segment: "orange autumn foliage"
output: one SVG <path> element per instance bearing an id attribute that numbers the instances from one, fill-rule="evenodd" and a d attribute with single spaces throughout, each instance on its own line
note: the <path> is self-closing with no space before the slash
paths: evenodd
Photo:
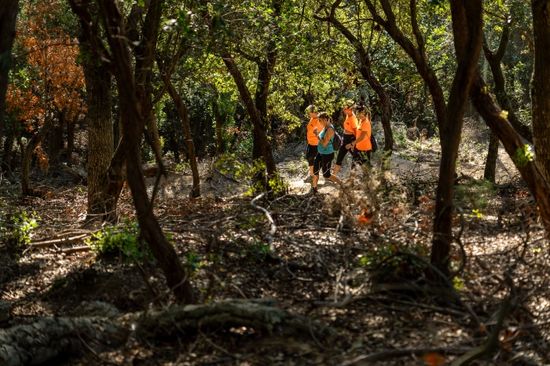
<path id="1" fill-rule="evenodd" d="M 25 72 L 28 77 L 27 82 L 16 82 L 9 86 L 7 96 L 7 110 L 19 120 L 29 132 L 34 130 L 44 123 L 46 117 L 63 113 L 66 120 L 74 121 L 81 117 L 86 110 L 83 98 L 84 82 L 84 76 L 82 68 L 77 62 L 79 54 L 78 42 L 70 37 L 53 19 L 58 15 L 61 8 L 59 0 L 49 1 L 42 0 L 26 5 L 30 8 L 22 10 L 28 15 L 19 19 L 17 40 L 19 47 L 25 50 L 26 59 Z"/>
<path id="2" fill-rule="evenodd" d="M 427 366 L 440 366 L 444 365 L 446 361 L 444 356 L 438 353 L 428 353 L 426 354 L 422 357 L 424 361 Z"/>

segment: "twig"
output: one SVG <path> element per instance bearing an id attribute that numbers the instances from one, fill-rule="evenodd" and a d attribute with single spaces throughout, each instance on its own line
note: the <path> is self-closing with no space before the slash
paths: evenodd
<path id="1" fill-rule="evenodd" d="M 270 247 L 271 252 L 273 249 L 273 237 L 276 232 L 277 228 L 277 227 L 269 211 L 263 207 L 260 206 L 256 204 L 256 200 L 257 201 L 265 196 L 266 192 L 263 192 L 257 196 L 251 201 L 251 205 L 256 209 L 262 211 L 266 216 L 270 224 L 270 230 L 266 238 Z"/>

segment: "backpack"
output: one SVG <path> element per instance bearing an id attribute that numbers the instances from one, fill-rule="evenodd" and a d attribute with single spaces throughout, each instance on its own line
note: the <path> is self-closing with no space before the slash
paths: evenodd
<path id="1" fill-rule="evenodd" d="M 334 132 L 334 136 L 332 144 L 335 151 L 338 151 L 342 145 L 343 143 L 343 139 L 341 135 L 333 128 Z"/>
<path id="2" fill-rule="evenodd" d="M 374 134 L 371 133 L 370 139 L 372 148 L 371 150 L 372 152 L 376 152 L 378 149 L 378 145 Z"/>

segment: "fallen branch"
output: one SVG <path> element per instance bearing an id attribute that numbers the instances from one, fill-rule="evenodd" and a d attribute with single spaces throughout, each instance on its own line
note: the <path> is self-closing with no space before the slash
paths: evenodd
<path id="1" fill-rule="evenodd" d="M 456 359 L 451 364 L 451 366 L 461 366 L 470 364 L 473 361 L 494 352 L 498 348 L 499 342 L 499 335 L 504 323 L 505 319 L 516 305 L 516 290 L 513 281 L 508 273 L 504 273 L 505 281 L 510 288 L 510 294 L 502 302 L 496 315 L 496 325 L 483 344 L 475 348 L 470 350 Z"/>
<path id="2" fill-rule="evenodd" d="M 84 246 L 80 246 L 64 249 L 61 252 L 65 254 L 71 254 L 81 252 L 86 252 L 91 250 L 92 248 L 88 245 L 82 245 Z"/>
<path id="3" fill-rule="evenodd" d="M 90 235 L 89 233 L 84 233 L 86 234 L 80 234 L 75 236 L 65 237 L 47 240 L 31 242 L 29 245 L 31 247 L 38 248 L 54 246 L 60 244 L 69 244 L 77 242 L 82 240 Z"/>
<path id="4" fill-rule="evenodd" d="M 263 212 L 266 216 L 270 224 L 270 230 L 266 238 L 269 244 L 271 250 L 273 250 L 272 244 L 273 240 L 273 236 L 275 235 L 277 228 L 277 227 L 269 211 L 263 207 L 259 206 L 255 202 L 264 197 L 266 193 L 264 192 L 254 198 L 251 202 L 251 204 L 254 208 Z"/>

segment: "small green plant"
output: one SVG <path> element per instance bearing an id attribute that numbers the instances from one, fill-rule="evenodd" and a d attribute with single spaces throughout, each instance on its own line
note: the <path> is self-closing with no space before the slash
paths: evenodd
<path id="1" fill-rule="evenodd" d="M 238 158 L 236 154 L 224 154 L 218 158 L 214 165 L 217 170 L 224 175 L 229 176 L 240 182 L 247 182 L 251 186 L 246 192 L 247 195 L 252 196 L 257 194 L 266 190 L 264 179 L 257 180 L 258 177 L 265 177 L 266 173 L 266 167 L 264 162 L 260 159 L 250 162 L 243 161 Z M 288 186 L 282 177 L 277 176 L 267 181 L 267 188 L 276 195 L 282 194 L 288 192 Z"/>
<path id="2" fill-rule="evenodd" d="M 201 268 L 205 263 L 202 258 L 199 254 L 193 251 L 191 251 L 186 254 L 186 262 L 187 266 L 191 269 L 192 272 L 194 272 Z"/>
<path id="3" fill-rule="evenodd" d="M 453 280 L 453 286 L 456 291 L 460 291 L 464 290 L 465 286 L 464 280 L 462 278 L 458 277 L 454 277 Z"/>
<path id="4" fill-rule="evenodd" d="M 263 260 L 273 253 L 272 252 L 270 245 L 266 243 L 261 241 L 255 240 L 253 244 L 249 247 L 249 252 L 251 256 L 258 260 Z"/>
<path id="5" fill-rule="evenodd" d="M 128 222 L 117 226 L 108 226 L 94 233 L 86 242 L 95 252 L 101 255 L 120 255 L 128 259 L 135 261 L 142 261 L 146 259 L 151 258 L 151 254 L 148 248 L 143 246 L 139 239 L 139 228 L 137 222 Z"/>
<path id="6" fill-rule="evenodd" d="M 25 211 L 21 211 L 14 214 L 8 215 L 6 225 L 2 227 L 3 235 L 5 235 L 11 243 L 18 247 L 22 247 L 30 244 L 33 232 L 38 226 L 38 216 L 35 212 L 29 213 Z"/>

